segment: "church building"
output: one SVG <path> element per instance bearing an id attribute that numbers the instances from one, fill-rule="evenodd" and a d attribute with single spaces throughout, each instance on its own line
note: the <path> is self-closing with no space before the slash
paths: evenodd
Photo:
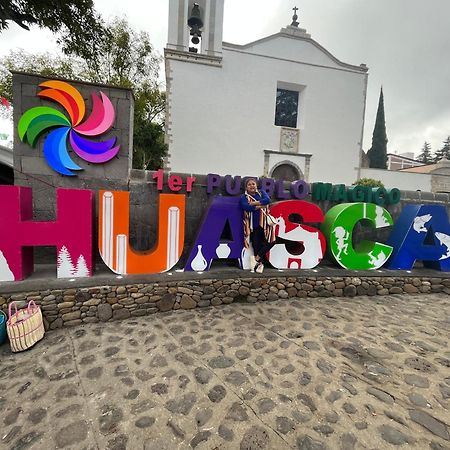
<path id="1" fill-rule="evenodd" d="M 304 179 L 309 182 L 321 181 L 350 184 L 358 179 L 362 146 L 368 72 L 366 65 L 353 65 L 342 62 L 315 41 L 299 24 L 296 7 L 290 24 L 277 33 L 244 45 L 222 42 L 224 0 L 170 0 L 168 41 L 165 54 L 167 92 L 166 137 L 169 148 L 165 169 L 177 172 L 264 176 L 288 180 Z"/>

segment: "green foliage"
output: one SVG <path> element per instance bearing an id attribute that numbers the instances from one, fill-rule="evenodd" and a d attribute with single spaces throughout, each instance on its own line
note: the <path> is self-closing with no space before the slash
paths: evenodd
<path id="1" fill-rule="evenodd" d="M 101 18 L 95 11 L 93 0 L 66 0 L 62 1 L 46 0 L 9 0 L 0 3 L 0 33 L 9 27 L 9 22 L 14 22 L 25 30 L 29 30 L 30 25 L 48 29 L 57 35 L 57 41 L 65 54 L 75 54 L 84 58 L 95 58 L 98 54 L 98 48 L 106 33 Z"/>
<path id="2" fill-rule="evenodd" d="M 420 153 L 417 158 L 417 161 L 423 162 L 424 164 L 428 164 L 434 161 L 433 160 L 431 153 L 431 145 L 427 142 L 425 141 L 422 148 Z"/>
<path id="3" fill-rule="evenodd" d="M 163 159 L 167 151 L 167 147 L 164 141 L 164 130 L 162 125 L 157 123 L 146 123 L 146 125 L 138 126 L 134 134 L 133 165 L 136 168 L 148 170 L 152 169 L 161 168 L 163 165 Z"/>
<path id="4" fill-rule="evenodd" d="M 450 160 L 450 137 L 449 135 L 443 143 L 443 147 L 435 152 L 434 158 L 434 162 L 436 163 L 442 159 L 444 158 Z"/>
<path id="5" fill-rule="evenodd" d="M 132 88 L 136 91 L 150 87 L 156 88 L 161 58 L 156 54 L 150 40 L 148 33 L 133 30 L 125 18 L 115 18 L 107 24 L 108 31 L 99 48 L 100 54 L 97 58 L 85 58 L 86 74 L 90 82 L 105 83 L 127 88 Z"/>
<path id="6" fill-rule="evenodd" d="M 365 186 L 370 187 L 379 187 L 384 188 L 384 184 L 379 180 L 377 180 L 370 178 L 361 178 L 353 183 L 353 185 Z"/>
<path id="7" fill-rule="evenodd" d="M 384 107 L 384 100 L 383 91 L 381 87 L 377 114 L 372 139 L 372 146 L 367 153 L 369 160 L 369 167 L 374 168 L 387 169 L 387 143 L 388 141 L 386 131 Z"/>
<path id="8" fill-rule="evenodd" d="M 16 71 L 30 73 L 34 73 L 49 77 L 56 77 L 84 81 L 90 81 L 84 74 L 85 69 L 83 62 L 80 58 L 63 56 L 56 56 L 49 53 L 37 54 L 30 54 L 21 50 L 12 51 L 6 56 L 2 58 L 0 65 L 0 96 L 5 97 L 13 106 L 12 81 L 12 75 L 10 71 Z M 12 118 L 12 108 L 0 108 L 0 113 L 3 117 Z"/>
<path id="9" fill-rule="evenodd" d="M 423 146 L 421 152 L 417 158 L 417 161 L 423 162 L 425 164 L 430 164 L 433 162 L 433 158 L 431 152 L 431 145 L 427 142 L 425 141 Z"/>
<path id="10" fill-rule="evenodd" d="M 155 52 L 149 38 L 148 33 L 133 31 L 125 19 L 116 18 L 108 24 L 109 32 L 100 47 L 101 52 L 99 58 L 85 59 L 74 56 L 43 54 L 32 55 L 20 50 L 13 51 L 3 59 L 0 65 L 0 96 L 7 98 L 12 104 L 12 76 L 10 71 L 30 72 L 46 76 L 105 84 L 132 89 L 135 99 L 133 168 L 154 170 L 162 167 L 163 159 L 168 147 L 164 143 L 164 129 L 165 93 L 159 90 L 158 81 L 159 64 L 161 59 Z M 11 109 L 0 108 L 3 115 L 11 114 Z"/>

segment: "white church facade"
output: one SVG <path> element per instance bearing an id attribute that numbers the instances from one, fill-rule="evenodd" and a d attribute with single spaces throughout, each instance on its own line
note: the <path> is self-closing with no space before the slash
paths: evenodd
<path id="1" fill-rule="evenodd" d="M 341 62 L 315 41 L 304 29 L 300 28 L 295 14 L 291 25 L 274 34 L 243 46 L 222 42 L 224 0 L 170 0 L 168 41 L 165 53 L 167 91 L 166 132 L 168 147 L 167 169 L 176 172 L 265 176 L 288 179 L 303 179 L 308 182 L 321 181 L 350 184 L 358 179 L 362 146 L 368 72 L 365 65 L 356 66 Z"/>

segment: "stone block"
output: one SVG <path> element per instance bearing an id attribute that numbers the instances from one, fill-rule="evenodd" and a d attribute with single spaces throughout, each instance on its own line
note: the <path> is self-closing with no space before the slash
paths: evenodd
<path id="1" fill-rule="evenodd" d="M 32 156 L 22 156 L 21 158 L 22 172 L 26 174 L 39 175 L 46 175 L 50 176 L 55 173 L 47 163 L 45 159 L 43 158 Z"/>
<path id="2" fill-rule="evenodd" d="M 77 310 L 79 311 L 74 311 L 69 313 L 63 314 L 62 317 L 63 321 L 66 322 L 73 321 L 80 318 L 81 314 L 81 311 Z"/>
<path id="3" fill-rule="evenodd" d="M 185 294 L 182 297 L 180 304 L 181 308 L 184 309 L 192 309 L 196 308 L 197 304 L 189 295 Z"/>
<path id="4" fill-rule="evenodd" d="M 108 303 L 102 303 L 104 304 L 99 304 L 97 308 L 97 315 L 99 320 L 103 322 L 105 322 L 112 318 L 113 314 L 111 305 Z"/>
<path id="5" fill-rule="evenodd" d="M 405 284 L 403 287 L 403 289 L 405 292 L 410 294 L 417 293 L 419 292 L 418 288 L 411 284 Z"/>
<path id="6" fill-rule="evenodd" d="M 164 312 L 172 310 L 174 306 L 176 298 L 174 295 L 170 294 L 165 294 L 160 301 L 156 303 L 156 304 L 160 311 Z"/>
<path id="7" fill-rule="evenodd" d="M 83 321 L 81 322 L 86 323 L 98 323 L 99 321 L 100 320 L 96 317 L 87 317 L 81 320 Z"/>
<path id="8" fill-rule="evenodd" d="M 113 315 L 113 319 L 116 320 L 120 320 L 125 319 L 130 317 L 130 315 L 131 315 L 129 310 L 125 308 L 120 309 L 114 310 Z"/>
<path id="9" fill-rule="evenodd" d="M 434 195 L 434 193 L 430 192 L 419 191 L 419 197 L 421 201 L 425 201 L 423 200 L 429 201 L 433 201 L 435 200 Z"/>
<path id="10" fill-rule="evenodd" d="M 60 328 L 63 326 L 63 322 L 62 318 L 57 318 L 56 320 L 51 323 L 50 324 L 49 329 L 52 330 Z"/>
<path id="11" fill-rule="evenodd" d="M 73 302 L 62 302 L 57 304 L 58 309 L 63 310 L 61 309 L 71 308 L 76 304 Z"/>
<path id="12" fill-rule="evenodd" d="M 450 199 L 449 194 L 447 193 L 435 193 L 435 199 L 436 201 L 444 203 L 446 205 L 449 203 Z"/>
<path id="13" fill-rule="evenodd" d="M 64 326 L 77 326 L 82 324 L 83 323 L 81 319 L 77 319 L 73 320 L 67 321 L 64 322 Z"/>
<path id="14" fill-rule="evenodd" d="M 403 292 L 402 288 L 397 286 L 396 286 L 389 288 L 389 293 L 392 294 L 402 294 Z"/>
<path id="15" fill-rule="evenodd" d="M 349 285 L 344 288 L 344 296 L 349 297 L 354 297 L 357 293 L 357 291 L 356 286 L 352 285 Z"/>

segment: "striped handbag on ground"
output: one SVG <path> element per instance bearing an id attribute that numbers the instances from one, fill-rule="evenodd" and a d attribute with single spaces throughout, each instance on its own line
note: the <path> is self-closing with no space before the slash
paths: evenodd
<path id="1" fill-rule="evenodd" d="M 10 342 L 12 352 L 19 352 L 27 349 L 31 347 L 36 343 L 43 338 L 45 332 L 44 328 L 42 315 L 40 307 L 35 304 L 34 301 L 30 301 L 25 309 L 18 310 L 14 301 L 9 304 L 9 317 L 6 326 L 7 331 Z M 16 313 L 12 314 L 12 306 L 15 310 Z"/>

